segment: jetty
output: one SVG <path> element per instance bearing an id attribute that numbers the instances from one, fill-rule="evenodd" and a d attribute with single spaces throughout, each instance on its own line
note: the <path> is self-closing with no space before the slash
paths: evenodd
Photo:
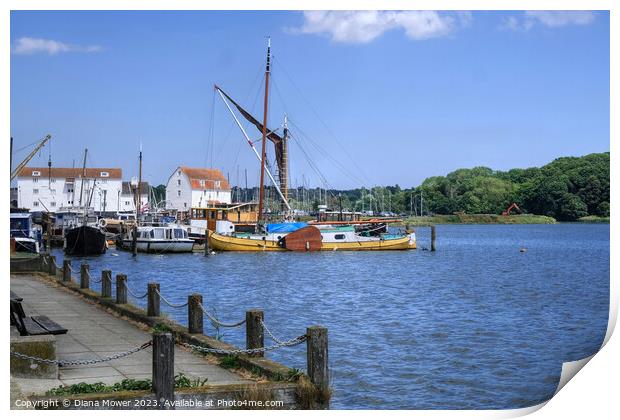
<path id="1" fill-rule="evenodd" d="M 20 328 L 11 327 L 11 392 L 13 408 L 26 408 L 79 409 L 83 408 L 162 409 L 194 408 L 203 409 L 250 408 L 288 409 L 295 408 L 328 408 L 330 395 L 327 350 L 327 330 L 322 327 L 309 327 L 305 334 L 286 340 L 277 339 L 265 324 L 263 312 L 259 309 L 247 310 L 245 319 L 233 325 L 223 323 L 204 312 L 201 295 L 189 295 L 186 303 L 173 303 L 166 299 L 158 284 L 151 283 L 143 296 L 149 301 L 146 311 L 127 303 L 127 293 L 136 294 L 127 287 L 127 276 L 121 273 L 116 276 L 115 296 L 112 296 L 112 275 L 108 269 L 95 277 L 84 263 L 74 278 L 70 260 L 64 260 L 60 268 L 51 254 L 33 257 L 12 256 L 11 261 L 11 309 L 18 304 L 27 319 L 37 319 L 38 315 L 64 330 L 57 334 L 20 335 Z M 240 327 L 245 324 L 247 349 L 241 349 L 203 334 L 203 315 L 225 327 Z M 306 343 L 308 365 L 305 373 L 266 359 L 265 353 L 287 347 L 293 347 Z M 188 327 L 169 321 L 159 304 L 188 308 Z M 102 282 L 102 295 L 89 289 L 90 282 Z M 266 337 L 274 343 L 264 343 Z"/>

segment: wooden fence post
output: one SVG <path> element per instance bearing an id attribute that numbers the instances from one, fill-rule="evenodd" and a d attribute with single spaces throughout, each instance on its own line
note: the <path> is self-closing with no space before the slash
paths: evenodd
<path id="1" fill-rule="evenodd" d="M 431 225 L 431 251 L 435 251 L 436 249 L 435 245 L 436 239 L 436 227 L 435 225 Z"/>
<path id="2" fill-rule="evenodd" d="M 320 326 L 312 326 L 307 328 L 307 371 L 311 382 L 318 388 L 324 390 L 329 388 L 328 348 L 328 332 L 327 328 Z"/>
<path id="3" fill-rule="evenodd" d="M 87 264 L 82 263 L 80 269 L 80 288 L 83 289 L 88 289 L 90 284 L 90 280 L 89 265 Z"/>
<path id="4" fill-rule="evenodd" d="M 170 401 L 174 401 L 174 341 L 172 333 L 163 333 L 153 334 L 152 371 L 152 381 L 153 391 L 159 403 L 159 409 L 167 409 L 163 404 L 166 400 Z"/>
<path id="5" fill-rule="evenodd" d="M 159 293 L 160 287 L 159 283 L 148 283 L 147 290 L 147 316 L 152 317 L 160 317 L 160 297 Z"/>
<path id="6" fill-rule="evenodd" d="M 50 275 L 55 276 L 57 272 L 56 259 L 57 258 L 53 255 L 49 255 L 49 273 Z"/>
<path id="7" fill-rule="evenodd" d="M 264 314 L 262 310 L 258 309 L 254 309 L 246 311 L 246 349 L 264 348 L 264 331 L 261 322 L 264 318 Z M 250 353 L 249 356 L 261 357 L 265 355 L 263 350 L 258 352 Z"/>
<path id="8" fill-rule="evenodd" d="M 101 285 L 101 294 L 103 298 L 111 298 L 112 296 L 112 274 L 111 270 L 102 270 Z"/>
<path id="9" fill-rule="evenodd" d="M 121 273 L 116 275 L 116 304 L 127 304 L 127 276 Z"/>
<path id="10" fill-rule="evenodd" d="M 71 275 L 72 269 L 71 264 L 71 260 L 65 259 L 63 261 L 63 282 L 70 282 L 71 280 Z"/>
<path id="11" fill-rule="evenodd" d="M 188 296 L 188 332 L 191 334 L 203 334 L 203 312 L 201 307 L 203 300 L 201 294 L 193 294 Z"/>

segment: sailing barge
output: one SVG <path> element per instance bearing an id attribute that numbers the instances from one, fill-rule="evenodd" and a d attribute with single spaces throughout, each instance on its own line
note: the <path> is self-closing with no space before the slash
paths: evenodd
<path id="1" fill-rule="evenodd" d="M 292 212 L 288 200 L 288 141 L 289 133 L 285 116 L 282 135 L 267 128 L 267 121 L 269 98 L 269 86 L 271 67 L 271 46 L 268 40 L 265 74 L 264 110 L 262 123 L 245 110 L 217 85 L 214 87 L 260 162 L 260 185 L 257 218 L 253 231 L 241 231 L 229 220 L 225 217 L 205 226 L 210 248 L 219 251 L 323 251 L 346 250 L 403 250 L 416 248 L 415 233 L 399 234 L 389 234 L 386 221 L 364 221 L 341 223 L 336 223 L 318 220 L 311 224 L 286 222 L 280 223 L 266 223 L 264 211 L 265 183 L 265 173 L 269 176 L 287 211 Z M 239 113 L 262 133 L 262 150 L 260 155 L 231 107 L 236 108 Z M 274 144 L 279 183 L 275 179 L 266 166 L 266 144 L 268 139 Z"/>

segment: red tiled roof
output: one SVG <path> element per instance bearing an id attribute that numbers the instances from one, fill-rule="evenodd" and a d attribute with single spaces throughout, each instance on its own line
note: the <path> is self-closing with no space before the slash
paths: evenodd
<path id="1" fill-rule="evenodd" d="M 231 188 L 226 178 L 219 169 L 199 168 L 192 168 L 181 166 L 179 169 L 189 177 L 193 189 L 201 190 L 202 189 L 211 189 L 230 190 Z M 215 180 L 220 182 L 219 188 L 215 188 Z M 201 181 L 204 181 L 204 185 L 201 185 Z"/>
<path id="2" fill-rule="evenodd" d="M 85 172 L 86 174 L 86 178 L 102 178 L 101 172 L 107 172 L 109 176 L 105 178 L 122 179 L 122 169 L 118 168 L 86 168 Z M 83 168 L 63 168 L 51 167 L 51 176 L 61 178 L 80 178 L 83 172 Z M 18 173 L 18 177 L 32 177 L 33 171 L 39 171 L 41 177 L 46 177 L 50 175 L 50 168 L 44 167 L 25 167 Z"/>

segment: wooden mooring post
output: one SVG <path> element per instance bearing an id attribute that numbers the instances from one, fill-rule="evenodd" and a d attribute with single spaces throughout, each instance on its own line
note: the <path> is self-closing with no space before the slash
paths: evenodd
<path id="1" fill-rule="evenodd" d="M 312 326 L 307 328 L 307 372 L 311 382 L 319 389 L 324 390 L 329 388 L 328 346 L 328 332 L 327 328 L 320 326 Z"/>
<path id="2" fill-rule="evenodd" d="M 152 383 L 153 391 L 159 404 L 159 409 L 174 409 L 173 405 L 165 406 L 166 401 L 172 402 L 174 399 L 174 343 L 173 334 L 169 333 L 163 333 L 153 334 L 152 369 Z"/>
<path id="3" fill-rule="evenodd" d="M 80 269 L 80 288 L 83 289 L 88 289 L 90 284 L 89 264 L 82 263 Z"/>
<path id="4" fill-rule="evenodd" d="M 111 298 L 112 296 L 112 274 L 111 270 L 102 270 L 101 285 L 101 294 L 103 298 Z"/>
<path id="5" fill-rule="evenodd" d="M 261 322 L 264 318 L 264 314 L 262 310 L 258 309 L 254 309 L 246 311 L 246 348 L 249 349 L 264 348 L 264 331 Z M 249 354 L 249 356 L 261 357 L 265 356 L 263 350 Z"/>
<path id="6" fill-rule="evenodd" d="M 433 253 L 436 249 L 436 245 L 435 247 L 436 241 L 436 227 L 435 225 L 431 225 L 431 250 Z"/>
<path id="7" fill-rule="evenodd" d="M 203 312 L 201 308 L 202 302 L 203 302 L 202 295 L 198 294 L 193 294 L 188 296 L 188 332 L 191 334 L 203 334 Z"/>
<path id="8" fill-rule="evenodd" d="M 71 275 L 72 269 L 71 264 L 71 260 L 67 259 L 63 259 L 63 282 L 70 282 L 71 280 Z"/>
<path id="9" fill-rule="evenodd" d="M 152 317 L 160 317 L 160 297 L 159 293 L 160 287 L 159 283 L 148 283 L 147 290 L 147 316 Z"/>
<path id="10" fill-rule="evenodd" d="M 49 261 L 49 271 L 48 271 L 50 275 L 54 276 L 57 274 L 56 257 L 53 255 L 48 255 Z"/>
<path id="11" fill-rule="evenodd" d="M 116 304 L 127 304 L 127 276 L 121 273 L 116 275 Z"/>

